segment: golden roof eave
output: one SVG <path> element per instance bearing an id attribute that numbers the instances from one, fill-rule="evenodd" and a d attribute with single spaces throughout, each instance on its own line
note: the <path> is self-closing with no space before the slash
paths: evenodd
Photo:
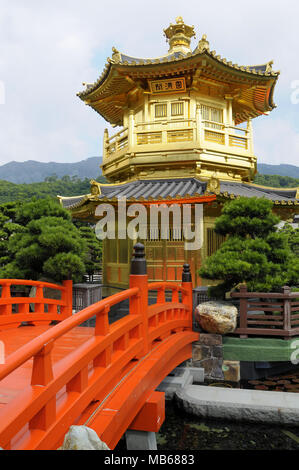
<path id="1" fill-rule="evenodd" d="M 167 59 L 169 55 L 164 56 L 154 59 L 136 59 L 140 63 L 124 61 L 115 61 L 112 59 L 108 58 L 108 64 L 105 65 L 103 72 L 96 82 L 92 84 L 88 84 L 86 90 L 76 93 L 80 98 L 84 100 L 102 87 L 107 79 L 111 78 L 111 72 L 115 70 L 120 71 L 128 70 L 128 72 L 133 70 L 146 72 L 146 70 L 151 71 L 153 66 L 157 69 L 158 65 L 160 69 L 162 68 L 161 72 L 169 68 L 169 65 L 175 64 L 176 66 L 183 65 L 185 61 L 190 62 L 196 59 L 203 58 L 205 57 L 212 60 L 219 65 L 223 65 L 224 69 L 231 72 L 236 71 L 245 76 L 258 79 L 265 78 L 269 79 L 271 77 L 277 79 L 280 73 L 279 71 L 275 72 L 269 69 L 273 61 L 268 62 L 263 65 L 247 66 L 240 66 L 236 64 L 233 64 L 226 59 L 216 55 L 215 51 L 210 52 L 209 50 L 205 49 L 200 51 L 182 55 L 183 57 L 175 59 Z M 265 66 L 265 71 L 263 72 L 257 69 Z"/>
<path id="2" fill-rule="evenodd" d="M 221 57 L 214 51 L 210 51 L 208 46 L 196 48 L 193 52 L 185 54 L 181 53 L 175 53 L 154 59 L 139 59 L 125 56 L 114 49 L 114 54 L 108 61 L 101 76 L 94 84 L 88 84 L 85 91 L 77 93 L 78 97 L 95 110 L 109 122 L 118 125 L 122 125 L 122 105 L 114 106 L 111 100 L 117 96 L 125 96 L 132 90 L 139 87 L 138 80 L 169 76 L 181 73 L 193 72 L 199 68 L 211 78 L 219 76 L 223 81 L 251 86 L 260 86 L 266 88 L 264 100 L 256 106 L 255 101 L 251 117 L 255 117 L 276 107 L 273 98 L 274 88 L 280 72 L 272 72 L 272 60 L 263 65 L 247 67 L 234 64 Z M 240 115 L 239 121 L 246 120 L 245 112 L 244 116 Z"/>

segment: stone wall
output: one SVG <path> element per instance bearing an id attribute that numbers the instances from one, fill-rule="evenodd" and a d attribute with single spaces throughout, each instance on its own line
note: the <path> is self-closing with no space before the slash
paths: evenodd
<path id="1" fill-rule="evenodd" d="M 205 333 L 200 333 L 200 338 L 198 342 L 193 343 L 192 358 L 188 365 L 194 367 L 203 368 L 205 372 L 205 379 L 210 380 L 216 380 L 220 381 L 223 380 L 233 382 L 240 382 L 240 361 L 233 361 L 223 360 L 223 352 L 222 335 Z"/>

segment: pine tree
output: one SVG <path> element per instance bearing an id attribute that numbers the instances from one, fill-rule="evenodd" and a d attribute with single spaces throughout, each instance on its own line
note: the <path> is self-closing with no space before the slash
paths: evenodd
<path id="1" fill-rule="evenodd" d="M 285 234 L 290 248 L 292 253 L 291 261 L 290 263 L 288 273 L 289 271 L 290 284 L 295 286 L 299 286 L 299 228 L 293 228 L 291 224 L 286 223 L 280 230 L 281 233 Z"/>
<path id="2" fill-rule="evenodd" d="M 277 231 L 276 226 L 280 219 L 272 213 L 273 202 L 263 198 L 249 198 L 241 197 L 224 205 L 222 215 L 215 221 L 215 232 L 227 237 L 219 249 L 211 256 L 205 260 L 199 272 L 203 278 L 222 281 L 219 285 L 210 288 L 210 295 L 224 298 L 225 293 L 235 288 L 241 283 L 246 283 L 249 291 L 265 292 L 278 291 L 292 280 L 292 255 L 286 235 Z"/>
<path id="3" fill-rule="evenodd" d="M 82 225 L 79 229 L 80 234 L 83 240 L 85 241 L 87 250 L 86 249 L 86 254 L 84 260 L 85 265 L 86 269 L 86 273 L 91 276 L 97 271 L 101 270 L 102 258 L 102 243 L 96 236 L 93 228 L 88 225 Z"/>
<path id="4" fill-rule="evenodd" d="M 6 250 L 9 258 L 8 262 L 0 266 L 0 278 L 38 279 L 42 276 L 47 276 L 57 281 L 65 279 L 81 280 L 85 270 L 85 265 L 83 261 L 86 255 L 86 245 L 79 232 L 72 222 L 69 213 L 56 202 L 50 199 L 38 200 L 23 204 L 17 208 L 15 216 L 15 230 L 6 241 Z"/>
<path id="5" fill-rule="evenodd" d="M 15 216 L 16 211 L 19 204 L 15 202 L 11 203 L 7 203 L 0 206 L 0 269 L 13 260 L 12 254 L 8 251 L 8 243 L 10 238 L 12 234 L 22 232 L 26 229 L 20 225 L 14 222 Z"/>

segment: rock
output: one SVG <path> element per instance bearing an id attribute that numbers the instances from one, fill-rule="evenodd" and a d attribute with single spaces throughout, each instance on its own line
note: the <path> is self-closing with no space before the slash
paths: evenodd
<path id="1" fill-rule="evenodd" d="M 240 380 L 240 362 L 238 361 L 224 360 L 223 363 L 222 367 L 224 378 L 224 380 L 231 382 L 239 382 Z"/>
<path id="2" fill-rule="evenodd" d="M 193 352 L 192 353 L 192 361 L 194 362 L 202 360 L 211 357 L 211 348 L 205 345 L 200 344 L 196 343 L 193 343 L 192 348 Z"/>
<path id="3" fill-rule="evenodd" d="M 211 358 L 209 359 L 205 359 L 201 361 L 201 367 L 203 367 L 205 372 L 205 377 L 211 379 L 216 379 L 223 380 L 222 361 L 223 360 L 215 358 Z"/>
<path id="4" fill-rule="evenodd" d="M 236 329 L 237 321 L 238 310 L 235 306 L 231 304 L 226 302 L 212 301 L 208 301 L 200 304 L 196 307 L 195 312 L 195 319 L 200 325 L 202 329 L 210 333 L 223 334 L 231 333 Z"/>
<path id="5" fill-rule="evenodd" d="M 71 425 L 68 432 L 65 436 L 63 444 L 58 450 L 110 450 L 108 446 L 103 442 L 101 441 L 96 432 L 92 429 L 86 426 L 77 426 Z"/>
<path id="6" fill-rule="evenodd" d="M 218 346 L 222 346 L 222 336 L 218 334 L 211 334 L 201 333 L 200 336 L 200 343 L 202 344 L 210 347 L 220 345 Z"/>

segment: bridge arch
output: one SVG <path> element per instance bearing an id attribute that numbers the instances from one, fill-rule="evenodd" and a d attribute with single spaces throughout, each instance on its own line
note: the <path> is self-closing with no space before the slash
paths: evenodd
<path id="1" fill-rule="evenodd" d="M 198 340 L 198 333 L 192 332 L 192 282 L 188 265 L 184 265 L 182 283 L 148 283 L 143 245 L 137 243 L 132 261 L 129 289 L 102 300 L 71 316 L 63 317 L 59 324 L 46 328 L 43 332 L 10 355 L 4 365 L 0 365 L 0 393 L 2 383 L 5 387 L 26 368 L 29 376 L 19 393 L 0 409 L 0 446 L 6 449 L 56 449 L 60 445 L 71 424 L 85 424 L 94 429 L 102 440 L 113 449 L 150 395 L 168 373 L 185 360 L 191 357 L 192 342 Z M 78 336 L 78 326 L 95 314 L 96 324 L 89 336 L 70 352 L 56 360 L 59 342 Z M 109 326 L 108 314 L 110 307 L 129 298 L 130 310 L 127 316 Z M 14 314 L 10 315 L 10 308 L 5 308 L 5 302 L 10 305 L 11 300 L 6 289 L 0 301 L 5 312 L 10 318 L 9 330 L 3 331 L 5 337 L 13 332 L 12 325 Z M 44 323 L 47 314 L 43 314 L 41 305 L 47 302 L 39 291 L 37 320 Z M 148 305 L 148 290 L 157 290 L 157 302 L 153 305 Z M 166 301 L 165 290 L 172 292 L 171 300 Z M 34 324 L 34 313 L 30 313 L 30 323 Z M 16 315 L 16 325 L 21 318 Z M 17 328 L 21 335 L 24 328 Z M 68 308 L 64 298 L 64 308 Z M 32 360 L 32 368 L 27 366 Z"/>

